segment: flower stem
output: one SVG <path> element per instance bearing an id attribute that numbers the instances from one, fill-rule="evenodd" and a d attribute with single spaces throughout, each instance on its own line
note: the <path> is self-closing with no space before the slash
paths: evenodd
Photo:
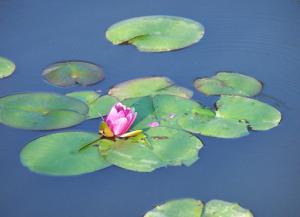
<path id="1" fill-rule="evenodd" d="M 103 137 L 102 136 L 100 137 L 95 140 L 94 140 L 91 142 L 80 147 L 78 151 L 79 152 L 81 152 L 87 149 L 96 142 L 102 139 Z"/>

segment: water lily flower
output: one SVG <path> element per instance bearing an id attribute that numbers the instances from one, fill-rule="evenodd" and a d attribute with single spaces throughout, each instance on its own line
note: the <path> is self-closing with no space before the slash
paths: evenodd
<path id="1" fill-rule="evenodd" d="M 127 107 L 121 103 L 117 102 L 111 109 L 109 113 L 103 121 L 100 126 L 99 133 L 103 135 L 105 137 L 129 137 L 134 136 L 142 132 L 142 130 L 137 130 L 132 132 L 128 132 L 128 131 L 134 122 L 137 116 L 137 112 L 135 112 L 133 108 Z"/>

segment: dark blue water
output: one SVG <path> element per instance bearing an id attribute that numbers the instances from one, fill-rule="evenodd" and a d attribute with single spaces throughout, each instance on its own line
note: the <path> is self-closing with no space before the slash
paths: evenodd
<path id="1" fill-rule="evenodd" d="M 209 76 L 220 70 L 229 70 L 248 74 L 265 82 L 264 94 L 258 98 L 275 106 L 283 113 L 283 120 L 279 127 L 265 132 L 256 132 L 244 138 L 230 140 L 202 137 L 205 147 L 200 153 L 200 160 L 191 167 L 173 167 L 160 169 L 151 173 L 136 173 L 113 167 L 95 173 L 74 177 L 49 177 L 32 173 L 22 166 L 19 160 L 19 152 L 25 144 L 35 138 L 50 133 L 19 130 L 0 125 L 0 216 L 7 217 L 140 217 L 153 206 L 166 200 L 183 197 L 193 197 L 207 201 L 214 198 L 239 202 L 245 207 L 252 209 L 256 217 L 299 217 L 300 185 L 300 144 L 299 103 L 300 61 L 300 2 L 296 0 L 254 0 L 250 1 L 230 0 L 192 0 L 186 1 L 162 0 L 158 1 L 124 0 L 115 1 L 107 0 L 68 1 L 0 0 L 0 55 L 12 59 L 17 64 L 17 70 L 13 76 L 0 81 L 0 96 L 18 92 L 39 91 L 48 91 L 66 93 L 75 90 L 89 89 L 106 91 L 113 84 L 136 77 L 151 75 L 161 75 L 168 76 L 179 84 L 191 88 L 193 79 L 199 76 Z M 113 46 L 106 40 L 104 35 L 106 28 L 115 22 L 126 18 L 154 14 L 176 15 L 194 19 L 204 24 L 206 28 L 206 35 L 200 43 L 180 51 L 163 53 L 142 53 L 130 46 Z M 51 63 L 70 59 L 80 59 L 94 62 L 103 66 L 106 73 L 106 81 L 87 88 L 77 87 L 64 89 L 51 86 L 42 80 L 41 75 L 42 69 Z M 96 119 L 67 130 L 96 131 L 99 123 Z M 216 98 L 205 97 L 199 93 L 195 93 L 195 98 L 207 105 L 212 105 Z"/>

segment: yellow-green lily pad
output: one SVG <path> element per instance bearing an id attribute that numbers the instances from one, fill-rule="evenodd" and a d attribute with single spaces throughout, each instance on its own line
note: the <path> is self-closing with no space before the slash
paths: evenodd
<path id="1" fill-rule="evenodd" d="M 253 215 L 248 209 L 242 208 L 239 204 L 235 203 L 228 202 L 220 200 L 212 200 L 205 204 L 205 207 L 204 212 L 202 216 L 203 217 L 253 217 Z"/>
<path id="2" fill-rule="evenodd" d="M 0 79 L 10 76 L 15 70 L 16 69 L 16 65 L 10 60 L 6 58 L 2 57 L 0 57 Z"/>
<path id="3" fill-rule="evenodd" d="M 143 17 L 138 17 L 125 20 L 117 23 L 111 26 L 106 32 L 106 38 L 110 41 L 115 45 L 127 43 L 131 44 L 137 47 L 140 51 L 149 52 L 156 52 L 169 51 L 184 48 L 198 42 L 202 38 L 204 34 L 204 27 L 200 23 L 193 20 L 181 17 L 171 16 L 145 16 Z"/>
<path id="4" fill-rule="evenodd" d="M 59 62 L 52 65 L 46 68 L 42 74 L 45 80 L 54 85 L 62 87 L 66 87 L 71 86 L 75 84 L 79 84 L 85 86 L 89 85 L 94 84 L 104 79 L 104 75 L 103 71 L 100 67 L 95 64 L 89 62 L 79 61 L 68 61 L 64 62 Z"/>
<path id="5" fill-rule="evenodd" d="M 182 96 L 180 97 L 191 98 L 194 92 L 186 88 L 175 85 L 169 78 L 156 76 L 154 77 L 146 77 L 129 80 L 116 85 L 109 90 L 109 95 L 116 97 L 121 100 L 140 97 L 147 96 L 151 95 L 152 96 L 164 94 Z"/>
<path id="6" fill-rule="evenodd" d="M 73 92 L 66 94 L 67 96 L 72 97 L 73 97 L 82 101 L 88 105 L 89 109 L 88 115 L 87 118 L 90 119 L 101 117 L 107 115 L 114 104 L 118 102 L 118 100 L 114 97 L 107 95 L 102 96 L 98 93 L 94 91 L 76 91 L 78 92 Z"/>
<path id="7" fill-rule="evenodd" d="M 97 146 L 93 146 L 83 151 L 79 152 L 79 149 L 83 146 L 99 139 L 99 135 L 98 134 L 83 132 L 66 132 L 62 133 L 56 133 L 41 137 L 27 144 L 22 150 L 20 156 L 22 164 L 30 170 L 34 172 L 47 175 L 64 176 L 78 175 L 93 172 L 107 167 L 111 165 L 99 154 Z M 97 142 L 93 143 L 96 145 Z"/>
<path id="8" fill-rule="evenodd" d="M 204 206 L 202 202 L 199 200 L 192 199 L 188 198 L 184 199 L 181 199 L 169 201 L 163 204 L 157 206 L 153 209 L 147 212 L 144 216 L 145 217 L 201 217 L 203 210 Z"/>
<path id="9" fill-rule="evenodd" d="M 254 78 L 249 76 L 244 75 L 239 73 L 227 72 L 218 72 L 215 76 L 208 78 L 199 78 L 194 81 L 194 85 L 197 90 L 209 96 L 214 95 L 234 95 L 245 96 L 249 97 L 257 94 L 261 91 L 262 87 L 262 83 Z"/>
<path id="10" fill-rule="evenodd" d="M 7 96 L 0 98 L 0 123 L 17 128 L 35 130 L 47 130 L 65 128 L 78 124 L 84 120 L 85 120 L 88 112 L 88 108 L 86 104 L 79 100 L 62 95 L 50 93 L 22 93 L 24 94 L 19 94 Z"/>
<path id="11" fill-rule="evenodd" d="M 253 130 L 268 130 L 275 127 L 280 123 L 281 117 L 281 113 L 275 108 L 267 104 L 254 99 L 238 96 L 227 96 L 223 95 L 217 102 L 217 107 L 216 116 L 222 118 L 243 121 L 247 122 Z"/>

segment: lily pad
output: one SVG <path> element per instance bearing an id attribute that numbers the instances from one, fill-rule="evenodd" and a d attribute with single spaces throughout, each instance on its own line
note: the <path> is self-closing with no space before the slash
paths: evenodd
<path id="1" fill-rule="evenodd" d="M 89 109 L 88 115 L 88 119 L 98 118 L 99 117 L 104 116 L 109 113 L 110 110 L 113 105 L 119 101 L 114 97 L 108 95 L 100 96 L 100 94 L 94 91 L 77 91 L 79 92 L 74 92 L 66 94 L 67 96 L 72 97 L 73 97 L 82 101 L 88 105 Z"/>
<path id="2" fill-rule="evenodd" d="M 200 200 L 190 199 L 179 199 L 177 200 L 169 201 L 163 204 L 156 207 L 145 214 L 144 217 L 201 217 L 203 210 L 203 204 Z"/>
<path id="3" fill-rule="evenodd" d="M 173 86 L 168 87 L 156 92 L 155 95 L 172 95 L 179 96 L 185 98 L 191 98 L 193 95 L 193 91 L 189 90 L 189 89 L 179 86 L 175 85 L 171 85 Z"/>
<path id="4" fill-rule="evenodd" d="M 187 98 L 191 98 L 193 94 L 192 91 L 183 87 L 177 86 L 167 77 L 160 77 L 146 77 L 135 79 L 129 80 L 116 85 L 109 90 L 109 95 L 116 97 L 121 100 L 140 97 L 147 96 L 152 96 L 164 94 L 181 96 Z"/>
<path id="5" fill-rule="evenodd" d="M 71 86 L 75 84 L 79 84 L 84 86 L 94 84 L 104 79 L 104 73 L 100 67 L 92 63 L 80 61 L 67 61 L 65 62 L 61 62 L 51 65 L 45 69 L 43 73 L 43 77 L 50 83 L 57 86 L 64 87 Z"/>
<path id="6" fill-rule="evenodd" d="M 250 126 L 254 130 L 267 130 L 277 126 L 281 119 L 281 114 L 278 110 L 271 106 L 265 103 L 261 102 L 257 100 L 239 96 L 227 96 L 223 95 L 217 102 L 217 109 L 216 113 L 217 117 L 242 121 L 246 121 Z"/>
<path id="7" fill-rule="evenodd" d="M 164 165 L 160 158 L 150 150 L 145 140 L 140 139 L 132 138 L 125 139 L 118 139 L 114 142 L 106 139 L 100 141 L 100 151 L 107 161 L 119 167 L 130 170 L 141 172 L 150 172 Z M 103 145 L 106 147 L 105 150 L 101 149 Z"/>
<path id="8" fill-rule="evenodd" d="M 183 48 L 191 45 L 198 42 L 202 38 L 204 34 L 204 27 L 199 23 L 193 20 L 181 17 L 169 16 L 146 16 L 142 17 L 138 17 L 125 20 L 117 23 L 111 26 L 106 32 L 106 38 L 110 41 L 115 45 L 126 43 L 132 44 L 136 46 L 140 51 L 149 52 L 156 52 L 169 51 Z"/>
<path id="9" fill-rule="evenodd" d="M 252 213 L 248 210 L 241 207 L 239 204 L 235 203 L 228 202 L 220 200 L 212 200 L 207 203 L 206 203 L 203 215 L 201 216 L 204 217 L 253 217 Z"/>
<path id="10" fill-rule="evenodd" d="M 15 70 L 16 68 L 15 64 L 10 60 L 6 58 L 2 57 L 0 57 L 0 79 L 2 79 L 2 78 L 10 76 Z"/>
<path id="11" fill-rule="evenodd" d="M 194 81 L 194 85 L 196 89 L 205 94 L 210 96 L 213 95 L 230 95 L 249 96 L 247 97 L 253 96 L 257 94 L 261 91 L 262 87 L 262 83 L 251 77 L 242 74 L 229 72 L 219 72 L 214 76 L 210 78 L 199 78 Z"/>
<path id="12" fill-rule="evenodd" d="M 176 128 L 181 128 L 185 129 L 183 125 L 179 125 L 178 123 L 181 118 L 193 118 L 194 116 L 198 116 L 205 120 L 215 116 L 215 113 L 211 110 L 205 107 L 193 100 L 180 97 L 176 96 L 166 95 L 158 95 L 153 98 L 153 104 L 155 109 L 155 113 L 157 117 L 160 122 L 161 126 L 166 126 Z"/>
<path id="13" fill-rule="evenodd" d="M 155 111 L 153 105 L 153 98 L 149 96 L 144 97 L 134 98 L 133 98 L 122 101 L 123 104 L 129 107 L 130 107 L 134 108 L 137 113 L 137 116 L 133 124 L 132 129 L 134 130 L 145 129 L 149 128 L 151 123 L 153 122 L 157 122 L 158 121 L 156 117 Z"/>
<path id="14" fill-rule="evenodd" d="M 198 152 L 203 146 L 202 142 L 196 137 L 191 134 L 184 131 L 165 127 L 154 127 L 156 128 L 151 128 L 146 131 L 145 132 L 146 137 L 151 146 L 152 151 L 161 159 L 168 165 L 175 166 L 179 166 L 183 164 L 187 166 L 191 165 L 198 160 Z"/>
<path id="15" fill-rule="evenodd" d="M 49 175 L 63 176 L 78 175 L 93 172 L 111 166 L 99 153 L 97 147 L 92 147 L 81 152 L 77 151 L 84 145 L 100 139 L 98 134 L 83 132 L 66 132 L 64 133 L 56 133 L 41 137 L 31 142 L 24 147 L 20 155 L 22 164 L 29 169 L 34 172 Z"/>
<path id="16" fill-rule="evenodd" d="M 217 117 L 213 118 L 209 118 L 201 117 L 197 115 L 193 115 L 195 116 L 188 116 L 181 118 L 178 122 L 181 127 L 186 130 L 193 133 L 200 133 L 201 135 L 213 137 L 224 138 L 237 138 L 248 135 L 249 134 L 247 122 L 230 119 L 219 118 Z"/>
<path id="17" fill-rule="evenodd" d="M 61 95 L 49 93 L 25 93 L 23 94 L 19 94 L 7 96 L 0 98 L 0 119 L 3 124 L 16 128 L 36 130 L 49 130 L 69 127 L 78 124 L 84 120 L 85 120 L 88 110 L 87 105 L 79 100 L 69 97 Z"/>

